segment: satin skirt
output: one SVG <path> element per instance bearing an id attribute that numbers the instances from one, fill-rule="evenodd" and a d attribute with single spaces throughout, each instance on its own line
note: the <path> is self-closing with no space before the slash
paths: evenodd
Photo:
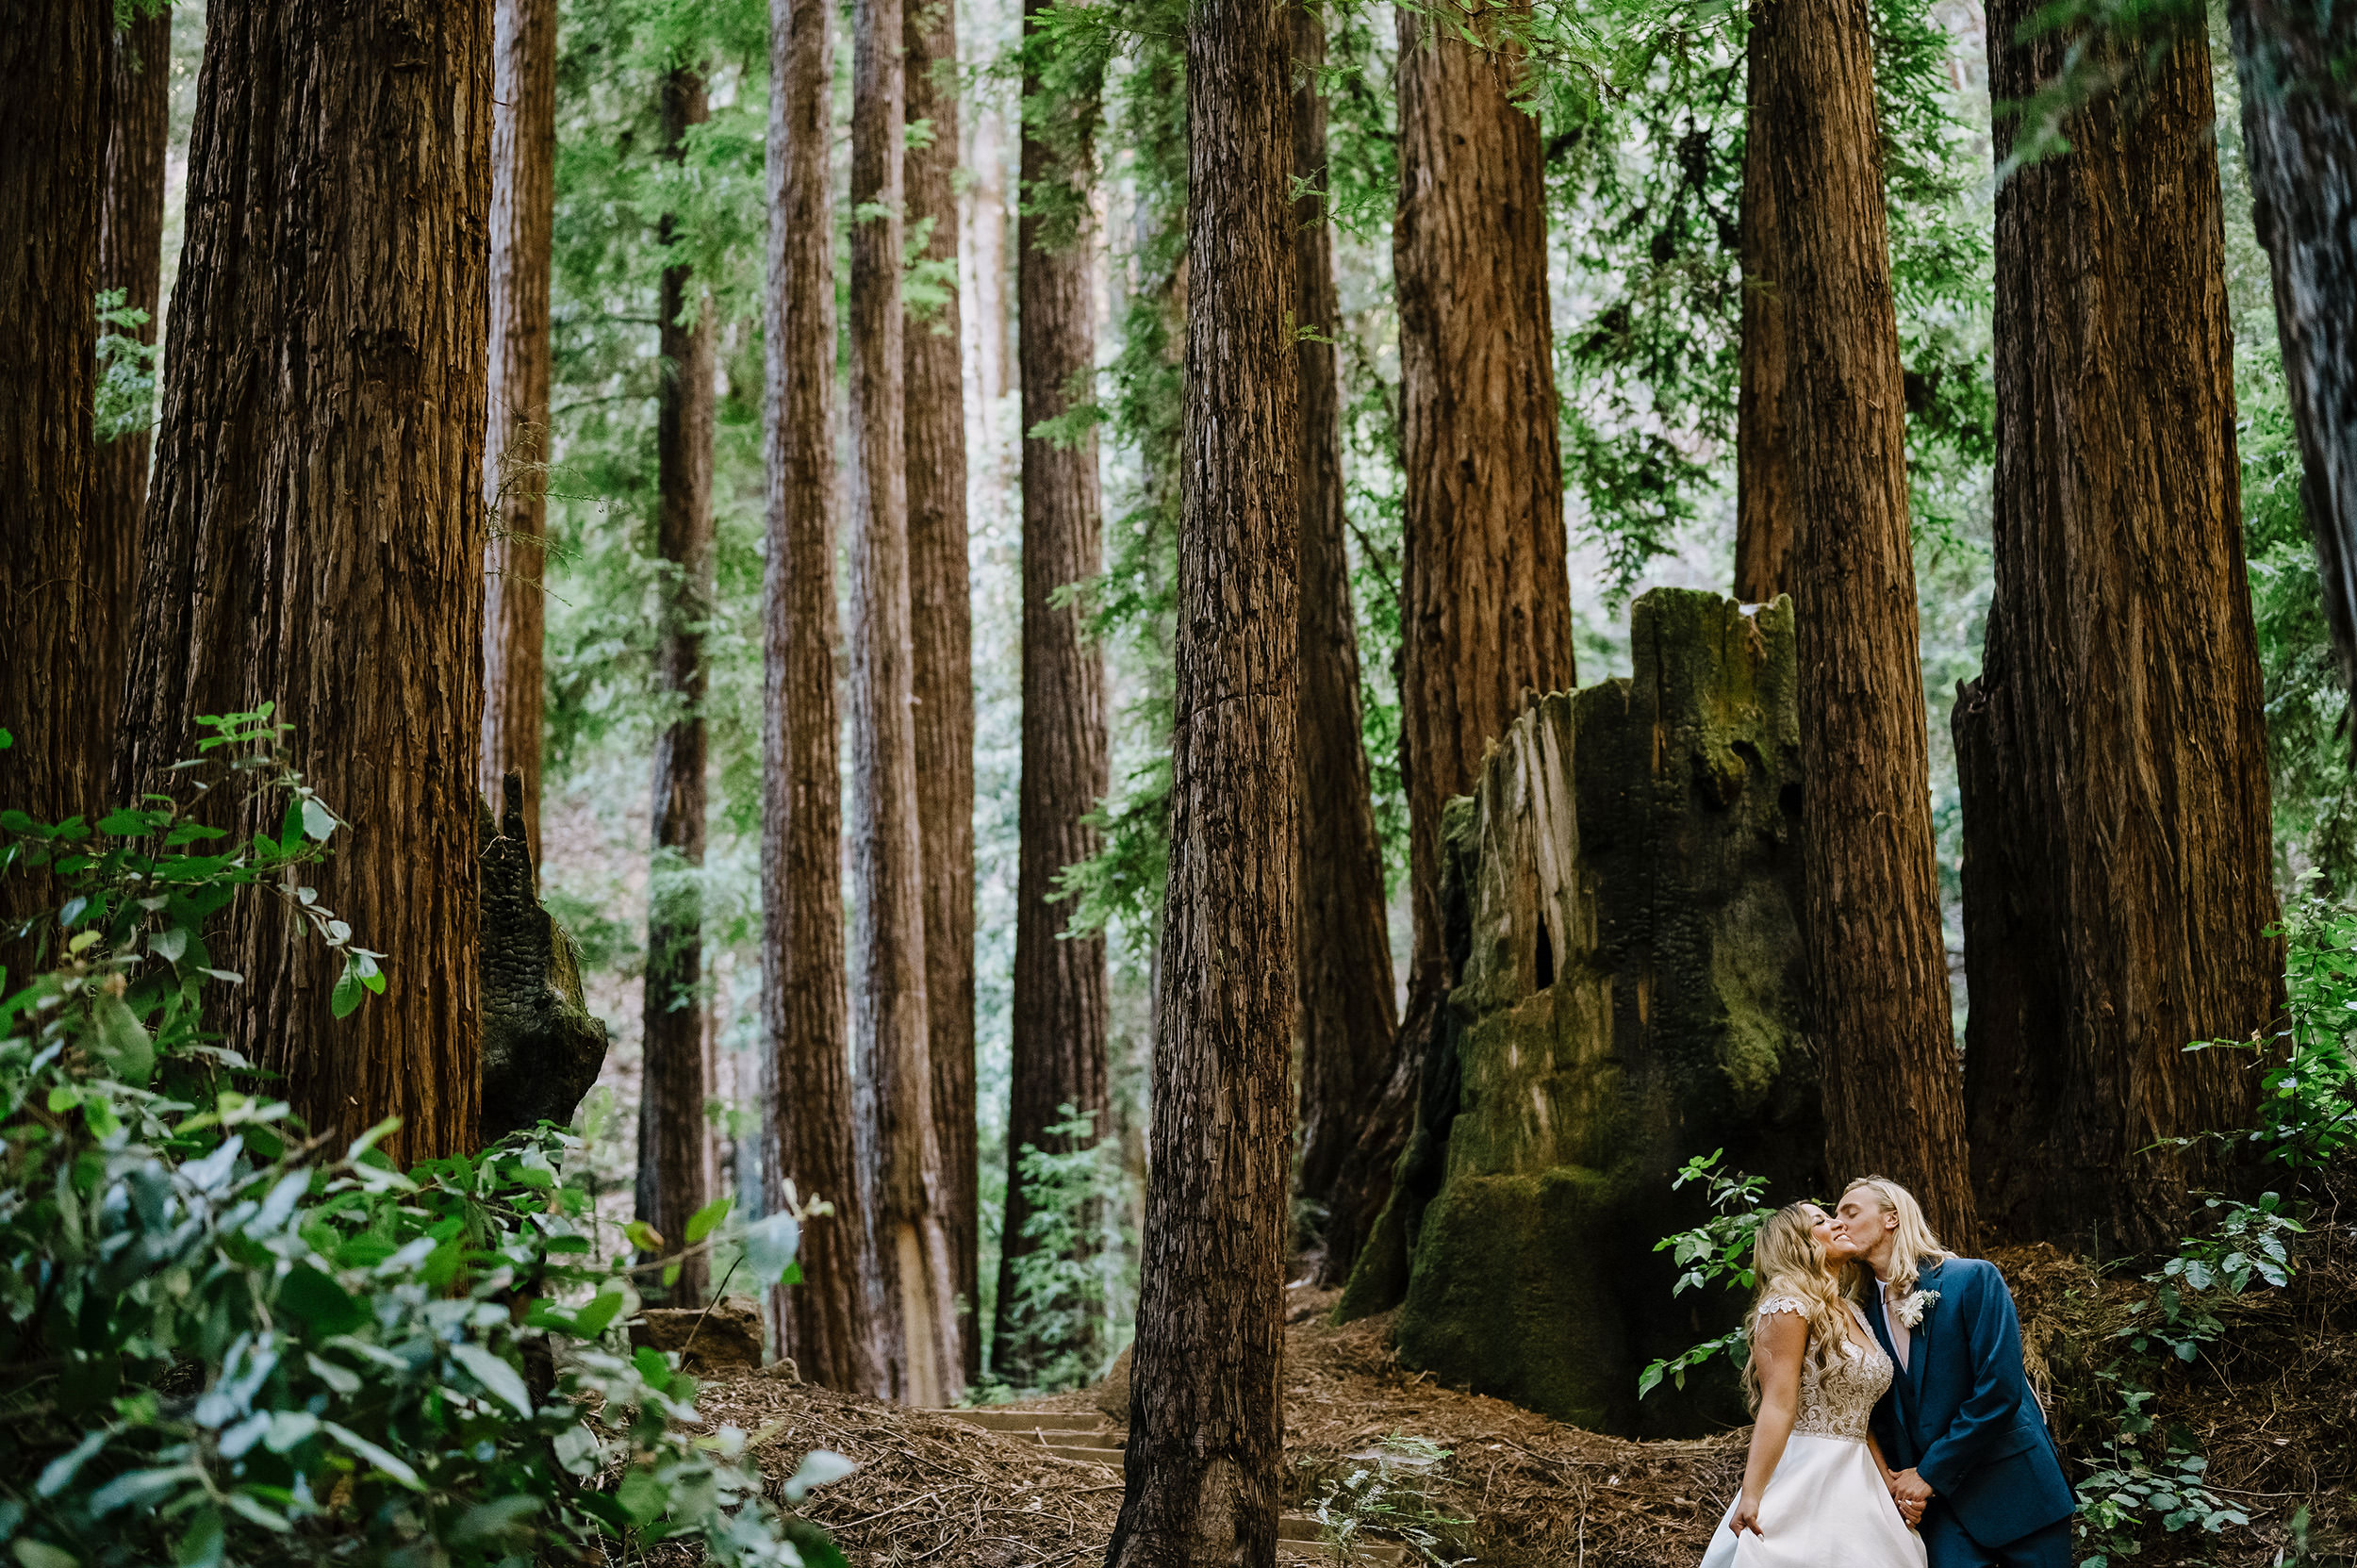
<path id="1" fill-rule="evenodd" d="M 1920 1535 L 1906 1525 L 1883 1483 L 1865 1443 L 1807 1433 L 1793 1433 L 1763 1493 L 1757 1534 L 1747 1528 L 1739 1538 L 1725 1527 L 1736 1507 L 1732 1499 L 1703 1559 L 1701 1568 L 1926 1568 L 1926 1548 Z"/>

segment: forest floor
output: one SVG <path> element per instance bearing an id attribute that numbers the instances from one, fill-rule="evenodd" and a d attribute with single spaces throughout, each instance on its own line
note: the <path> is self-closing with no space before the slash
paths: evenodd
<path id="1" fill-rule="evenodd" d="M 1374 1537 L 1420 1541 L 1431 1561 L 1577 1568 L 1693 1568 L 1740 1476 L 1746 1433 L 1739 1430 L 1692 1441 L 1628 1441 L 1583 1431 L 1496 1399 L 1450 1389 L 1400 1366 L 1390 1350 L 1388 1314 L 1336 1329 L 1327 1319 L 1333 1293 L 1291 1292 L 1285 1384 L 1287 1510 L 1306 1513 L 1339 1496 Z M 808 1448 L 833 1447 L 861 1464 L 850 1477 L 814 1496 L 810 1515 L 832 1532 L 856 1568 L 1072 1568 L 1100 1560 L 1122 1497 L 1119 1472 L 1047 1453 L 1034 1440 L 981 1431 L 946 1414 L 884 1406 L 762 1374 L 709 1375 L 697 1401 L 707 1421 L 762 1433 L 761 1464 L 781 1480 Z M 2253 1521 L 2215 1535 L 2147 1531 L 2139 1566 L 2198 1561 L 2251 1568 L 2285 1561 L 2288 1519 L 2304 1506 L 2312 1521 L 2311 1562 L 2342 1561 L 2357 1513 L 2357 1231 L 2335 1243 L 2332 1220 L 2292 1291 L 2255 1292 L 2231 1307 L 2226 1336 L 2198 1362 L 2162 1375 L 2153 1409 L 2210 1456 L 2210 1484 Z M 1997 1254 L 2018 1294 L 2031 1362 L 2068 1446 L 2079 1452 L 2115 1399 L 2118 1331 L 2150 1289 L 2043 1247 Z M 1121 1402 L 1096 1388 L 1026 1401 L 1007 1409 L 1080 1412 Z"/>

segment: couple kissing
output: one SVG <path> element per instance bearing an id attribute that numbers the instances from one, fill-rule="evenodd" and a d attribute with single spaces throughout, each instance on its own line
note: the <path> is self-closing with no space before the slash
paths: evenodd
<path id="1" fill-rule="evenodd" d="M 1960 1258 L 1939 1246 L 1913 1196 L 1886 1178 L 1853 1180 L 1833 1213 L 1803 1201 L 1770 1215 L 1756 1237 L 1745 1388 L 1757 1414 L 1741 1489 L 1703 1560 L 1703 1568 L 2070 1568 L 2073 1495 L 2024 1369 L 2016 1308 L 2001 1273 L 1986 1261 Z"/>

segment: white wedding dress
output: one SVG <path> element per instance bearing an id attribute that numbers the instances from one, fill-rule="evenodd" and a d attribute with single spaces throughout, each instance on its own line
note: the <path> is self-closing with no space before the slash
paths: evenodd
<path id="1" fill-rule="evenodd" d="M 1725 1527 L 1736 1508 L 1732 1501 L 1702 1560 L 1702 1568 L 1924 1568 L 1927 1555 L 1921 1538 L 1904 1522 L 1867 1445 L 1869 1414 L 1893 1379 L 1893 1362 L 1870 1337 L 1865 1345 L 1845 1337 L 1843 1351 L 1821 1377 L 1804 1362 L 1793 1432 L 1762 1494 L 1757 1531 L 1734 1535 Z M 1760 1303 L 1759 1313 L 1805 1312 L 1801 1302 L 1774 1296 Z"/>

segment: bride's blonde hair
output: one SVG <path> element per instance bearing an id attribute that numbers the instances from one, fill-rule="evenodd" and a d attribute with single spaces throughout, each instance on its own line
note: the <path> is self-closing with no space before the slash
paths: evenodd
<path id="1" fill-rule="evenodd" d="M 1752 1348 L 1741 1379 L 1749 1407 L 1756 1412 L 1760 1398 L 1757 1346 L 1760 1330 L 1760 1305 L 1774 1296 L 1798 1302 L 1808 1329 L 1805 1362 L 1821 1376 L 1847 1338 L 1846 1313 L 1824 1251 L 1813 1233 L 1815 1222 L 1806 1211 L 1812 1206 L 1796 1202 L 1775 1212 L 1762 1224 L 1755 1242 L 1753 1267 L 1755 1295 L 1746 1328 Z"/>
<path id="2" fill-rule="evenodd" d="M 1862 1191 L 1871 1193 L 1884 1212 L 1897 1215 L 1890 1263 L 1890 1282 L 1895 1297 L 1911 1293 L 1922 1267 L 1953 1259 L 1957 1255 L 1943 1246 L 1931 1229 L 1920 1204 L 1906 1189 L 1887 1178 L 1870 1176 L 1853 1180 L 1842 1193 L 1843 1199 Z M 1878 1289 L 1873 1270 L 1861 1258 L 1843 1269 L 1849 1295 L 1862 1303 L 1872 1299 Z"/>

